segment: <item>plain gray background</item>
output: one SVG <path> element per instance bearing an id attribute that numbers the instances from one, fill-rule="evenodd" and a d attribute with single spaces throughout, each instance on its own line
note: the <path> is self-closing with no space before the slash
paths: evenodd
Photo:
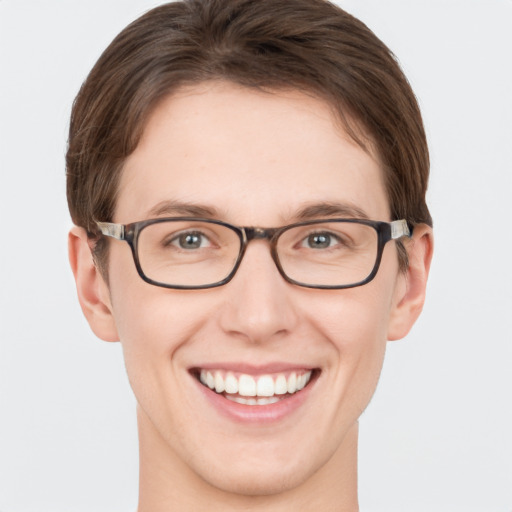
<path id="1" fill-rule="evenodd" d="M 431 148 L 432 172 L 429 200 L 435 223 L 436 248 L 425 312 L 406 340 L 390 343 L 379 389 L 361 421 L 360 452 L 360 500 L 362 512 L 512 512 L 512 362 L 511 327 L 512 305 L 511 211 L 512 177 L 512 0 L 341 0 L 339 4 L 368 24 L 396 53 L 421 102 Z M 125 376 L 119 345 L 97 341 L 81 315 L 67 261 L 66 234 L 70 226 L 65 200 L 64 157 L 68 119 L 73 98 L 85 76 L 108 43 L 129 22 L 159 2 L 147 0 L 0 0 L 0 509 L 4 512 L 133 512 L 137 498 L 137 448 L 134 401 Z"/>

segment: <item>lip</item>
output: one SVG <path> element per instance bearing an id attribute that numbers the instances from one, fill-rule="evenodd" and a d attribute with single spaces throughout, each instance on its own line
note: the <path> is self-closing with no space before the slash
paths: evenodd
<path id="1" fill-rule="evenodd" d="M 311 368 L 298 365 L 290 365 L 277 363 L 260 366 L 244 364 L 228 364 L 202 365 L 190 370 L 189 373 L 204 400 L 219 413 L 232 421 L 243 424 L 267 424 L 282 421 L 296 412 L 308 399 L 314 388 L 320 372 L 319 368 Z M 310 381 L 306 387 L 290 396 L 281 400 L 277 403 L 265 405 L 250 405 L 240 404 L 227 399 L 222 395 L 203 385 L 196 376 L 197 368 L 208 370 L 219 368 L 238 373 L 246 373 L 253 376 L 274 373 L 303 370 L 314 370 Z"/>
<path id="2" fill-rule="evenodd" d="M 189 373 L 199 369 L 212 370 L 220 369 L 233 372 L 234 373 L 243 373 L 255 376 L 267 374 L 282 373 L 294 371 L 304 371 L 315 370 L 315 367 L 309 366 L 303 366 L 299 364 L 293 364 L 276 362 L 262 365 L 255 365 L 244 363 L 215 363 L 201 364 L 189 369 Z"/>

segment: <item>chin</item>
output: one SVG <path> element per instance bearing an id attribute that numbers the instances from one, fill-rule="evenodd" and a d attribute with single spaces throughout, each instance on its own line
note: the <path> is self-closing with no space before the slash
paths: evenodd
<path id="1" fill-rule="evenodd" d="M 230 471 L 215 471 L 206 478 L 212 486 L 223 492 L 236 495 L 245 496 L 271 496 L 284 493 L 298 487 L 306 481 L 310 475 L 305 471 L 298 468 L 276 468 L 266 465 L 256 468 L 241 468 L 243 464 L 230 468 Z"/>

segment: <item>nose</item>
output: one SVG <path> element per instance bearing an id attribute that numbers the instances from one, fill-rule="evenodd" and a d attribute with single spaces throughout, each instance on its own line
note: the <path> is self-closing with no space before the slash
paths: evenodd
<path id="1" fill-rule="evenodd" d="M 270 340 L 285 336 L 294 330 L 299 318 L 294 303 L 294 294 L 296 290 L 294 286 L 286 282 L 280 274 L 271 256 L 268 242 L 264 240 L 253 240 L 248 246 L 238 271 L 231 281 L 223 287 L 226 295 L 226 299 L 219 317 L 222 329 L 226 332 L 253 343 L 264 343 Z"/>

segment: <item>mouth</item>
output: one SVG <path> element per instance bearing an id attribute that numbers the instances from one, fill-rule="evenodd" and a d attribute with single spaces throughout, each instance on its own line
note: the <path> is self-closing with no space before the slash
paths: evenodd
<path id="1" fill-rule="evenodd" d="M 313 381 L 319 373 L 319 369 L 299 369 L 292 371 L 254 375 L 230 371 L 223 369 L 211 369 L 195 368 L 191 372 L 194 376 L 203 386 L 230 401 L 249 406 L 262 406 L 275 404 L 297 395 Z"/>

